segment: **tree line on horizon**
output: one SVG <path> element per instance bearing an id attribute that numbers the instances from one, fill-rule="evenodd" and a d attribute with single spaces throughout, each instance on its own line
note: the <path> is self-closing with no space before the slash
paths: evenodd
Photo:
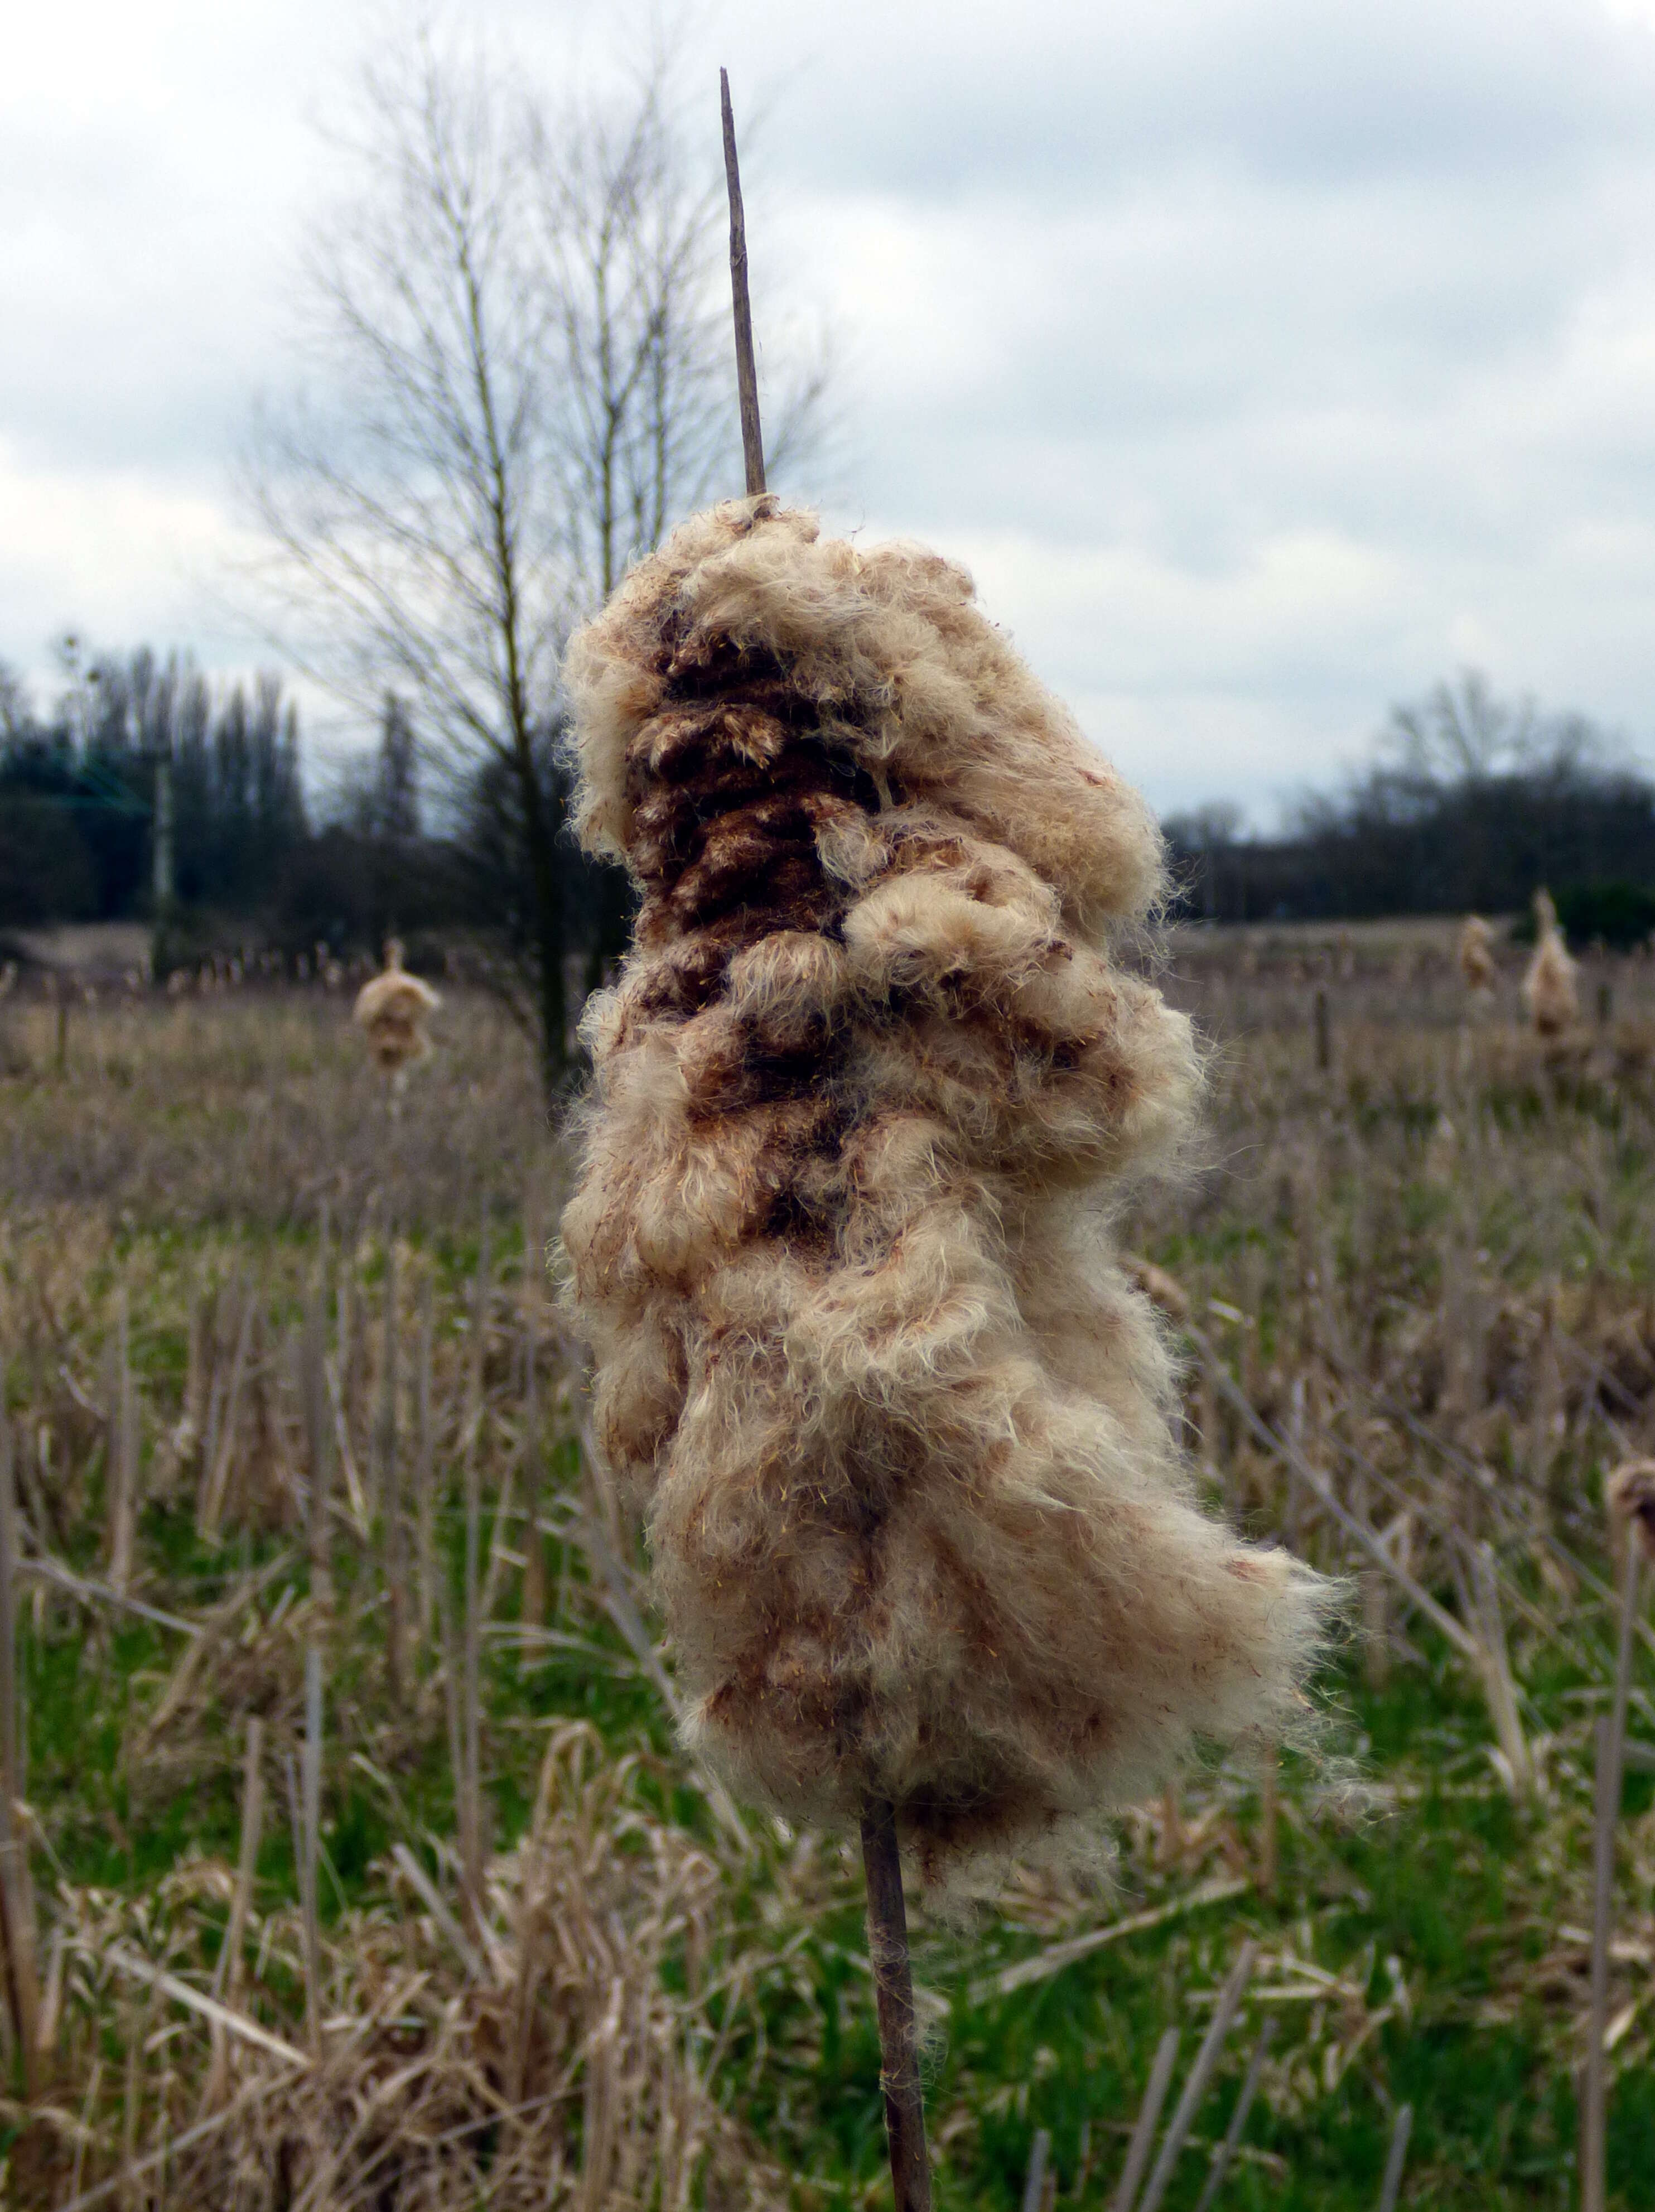
<path id="1" fill-rule="evenodd" d="M 1620 950 L 1647 940 L 1655 930 L 1655 782 L 1634 767 L 1608 732 L 1579 713 L 1544 714 L 1531 701 L 1503 702 L 1480 673 L 1467 671 L 1413 703 L 1394 707 L 1367 764 L 1338 789 L 1302 795 L 1277 836 L 1246 836 L 1238 809 L 1222 803 L 1169 817 L 1164 824 L 1173 860 L 1175 919 L 1228 923 L 1278 920 L 1336 921 L 1469 912 L 1514 918 L 1522 934 L 1535 890 L 1549 888 L 1567 933 L 1583 946 L 1599 939 Z"/>
<path id="2" fill-rule="evenodd" d="M 324 943 L 339 957 L 377 951 L 389 933 L 421 942 L 467 936 L 509 976 L 537 926 L 514 778 L 485 757 L 432 798 L 409 704 L 394 690 L 384 696 L 377 743 L 322 793 L 305 776 L 298 707 L 276 673 L 215 688 L 185 656 L 147 648 L 82 661 L 70 645 L 63 653 L 69 680 L 50 714 L 37 714 L 21 681 L 0 667 L 0 929 L 87 921 L 151 921 L 155 763 L 172 769 L 177 907 L 167 935 L 171 958 L 185 961 L 235 938 L 295 957 Z M 1280 836 L 1246 836 L 1236 810 L 1222 804 L 1167 817 L 1178 919 L 1229 922 L 1276 919 L 1324 921 L 1471 911 L 1520 916 L 1543 883 L 1577 941 L 1632 945 L 1655 930 L 1655 789 L 1588 720 L 1502 703 L 1479 676 L 1468 675 L 1393 713 L 1369 765 L 1342 790 L 1303 797 Z M 555 844 L 567 947 L 595 972 L 625 945 L 631 896 L 621 871 L 589 860 L 565 829 Z M 568 789 L 554 720 L 538 732 L 538 764 L 547 814 L 562 822 Z"/>
<path id="3" fill-rule="evenodd" d="M 376 745 L 320 791 L 305 774 L 298 707 L 276 673 L 215 687 L 186 656 L 146 648 L 82 660 L 71 640 L 60 651 L 70 679 L 50 714 L 38 714 L 21 681 L 0 665 L 0 930 L 89 921 L 163 922 L 162 966 L 188 962 L 232 940 L 251 939 L 293 960 L 324 945 L 338 957 L 377 951 L 391 933 L 420 940 L 464 934 L 508 973 L 530 925 L 516 784 L 486 759 L 445 786 L 435 810 L 422 786 L 417 737 L 407 703 L 392 690 L 383 700 Z M 624 879 L 563 839 L 558 851 L 567 944 L 590 963 L 613 956 L 624 940 L 628 911 Z M 174 909 L 156 915 L 153 877 L 158 765 L 166 763 L 172 781 Z M 554 725 L 539 732 L 539 765 L 548 810 L 561 818 L 567 784 Z"/>

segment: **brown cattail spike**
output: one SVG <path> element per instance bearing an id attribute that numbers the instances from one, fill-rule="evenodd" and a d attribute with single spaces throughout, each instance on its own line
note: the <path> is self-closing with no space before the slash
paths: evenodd
<path id="1" fill-rule="evenodd" d="M 746 491 L 750 498 L 767 489 L 749 289 L 747 250 L 736 137 L 727 71 L 720 68 L 723 143 L 730 211 L 730 255 L 737 383 L 745 467 Z"/>

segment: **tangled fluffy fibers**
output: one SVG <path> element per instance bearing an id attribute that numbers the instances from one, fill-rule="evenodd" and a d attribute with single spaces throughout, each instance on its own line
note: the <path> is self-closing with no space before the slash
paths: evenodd
<path id="1" fill-rule="evenodd" d="M 1494 952 L 1493 933 L 1489 924 L 1479 915 L 1470 915 L 1463 922 L 1458 942 L 1458 963 L 1467 989 L 1476 994 L 1492 994 L 1498 981 L 1498 969 Z"/>
<path id="2" fill-rule="evenodd" d="M 598 1446 L 641 1504 L 698 1750 L 737 1787 L 794 1817 L 852 1820 L 869 1795 L 888 1796 L 926 1875 L 954 1881 L 985 1857 L 1070 1856 L 1104 1813 L 1154 1788 L 1193 1741 L 1282 1729 L 1320 1628 L 1325 1586 L 1284 1553 L 1247 1547 L 1198 1511 L 1169 1425 L 1170 1367 L 1149 1302 L 1117 1263 L 1108 1224 L 1130 1179 L 1167 1162 L 1189 1127 L 1198 1076 L 1187 1022 L 1111 957 L 1112 939 L 1147 911 L 1161 884 L 1161 841 L 1147 812 L 974 605 L 967 576 L 921 549 L 821 541 L 814 518 L 761 496 L 695 517 L 640 566 L 571 648 L 581 833 L 589 848 L 624 857 L 642 896 L 634 950 L 585 1018 L 596 1072 L 579 1181 L 561 1226 L 570 1295 L 594 1352 Z"/>
<path id="3" fill-rule="evenodd" d="M 391 938 L 385 945 L 385 969 L 362 986 L 355 1001 L 353 1018 L 364 1032 L 371 1054 L 384 1072 L 396 1078 L 411 1063 L 427 1056 L 432 1048 L 426 1025 L 440 1002 L 438 993 L 403 967 L 403 949 L 399 940 Z"/>
<path id="4" fill-rule="evenodd" d="M 1549 895 L 1543 890 L 1537 893 L 1534 902 L 1538 939 L 1520 988 L 1535 1034 L 1545 1039 L 1564 1036 L 1578 1022 L 1579 1008 L 1576 964 L 1570 956 L 1557 923 L 1555 906 Z"/>

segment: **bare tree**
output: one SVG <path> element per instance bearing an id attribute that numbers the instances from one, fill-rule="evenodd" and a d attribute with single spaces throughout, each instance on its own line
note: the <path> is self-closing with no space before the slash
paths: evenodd
<path id="1" fill-rule="evenodd" d="M 248 459 L 247 486 L 272 553 L 260 570 L 289 641 L 312 671 L 367 713 L 391 684 L 409 697 L 429 763 L 505 830 L 519 880 L 502 888 L 507 967 L 554 1091 L 566 1079 L 565 957 L 579 921 L 557 751 L 560 654 L 573 624 L 681 513 L 740 477 L 725 318 L 720 313 L 717 171 L 699 176 L 670 97 L 672 58 L 658 55 L 621 103 L 539 101 L 482 55 L 427 32 L 363 72 L 356 127 L 346 147 L 356 187 L 317 230 L 308 264 L 305 344 L 314 396 L 261 422 Z M 797 445 L 821 398 L 821 373 L 808 367 L 783 399 L 778 421 Z"/>

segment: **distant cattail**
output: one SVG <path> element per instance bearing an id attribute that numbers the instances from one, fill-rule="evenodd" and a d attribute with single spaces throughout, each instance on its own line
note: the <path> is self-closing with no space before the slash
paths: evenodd
<path id="1" fill-rule="evenodd" d="M 1433 1188 L 1447 1188 L 1452 1186 L 1458 1163 L 1459 1139 L 1455 1125 L 1446 1114 L 1440 1113 L 1427 1146 L 1425 1158 L 1425 1179 Z"/>
<path id="2" fill-rule="evenodd" d="M 1558 930 L 1555 904 L 1543 889 L 1535 895 L 1534 906 L 1539 939 L 1521 988 L 1535 1033 L 1544 1038 L 1560 1037 L 1576 1024 L 1579 1013 L 1576 967 Z"/>
<path id="3" fill-rule="evenodd" d="M 1479 915 L 1470 915 L 1464 921 L 1458 939 L 1458 960 L 1462 976 L 1469 991 L 1484 998 L 1493 994 L 1498 980 L 1498 971 L 1493 951 L 1493 933 L 1489 924 Z"/>
<path id="4" fill-rule="evenodd" d="M 18 972 L 17 963 L 14 960 L 8 960 L 0 969 L 0 1000 L 9 996 L 15 985 Z"/>
<path id="5" fill-rule="evenodd" d="M 1620 1553 L 1628 1536 L 1634 1538 L 1646 1563 L 1655 1565 L 1655 1459 L 1643 1458 L 1625 1462 L 1606 1479 L 1605 1495 L 1616 1551 Z"/>
<path id="6" fill-rule="evenodd" d="M 393 938 L 385 945 L 385 969 L 362 987 L 355 1003 L 354 1019 L 362 1028 L 373 1059 L 383 1071 L 395 1078 L 412 1063 L 426 1056 L 432 1048 L 425 1025 L 440 1002 L 438 994 L 419 977 L 407 972 L 403 966 L 403 946 Z"/>
<path id="7" fill-rule="evenodd" d="M 1097 1817 L 1157 1786 L 1195 1740 L 1267 1736 L 1290 1722 L 1324 1603 L 1322 1586 L 1285 1552 L 1253 1547 L 1200 1513 L 1172 1428 L 1173 1375 L 1148 1299 L 1176 1292 L 1157 1269 L 1135 1290 L 1111 1244 L 1111 1200 L 1178 1145 L 1191 1114 L 1197 1067 L 1188 1023 L 1112 951 L 1160 890 L 1161 847 L 1146 811 L 975 608 L 967 577 L 921 549 L 821 543 L 812 518 L 759 498 L 694 518 L 636 569 L 568 658 L 581 768 L 575 811 L 587 846 L 625 857 L 643 898 L 619 982 L 586 1011 L 597 1090 L 562 1243 L 595 1359 L 598 1449 L 642 1504 L 695 1744 L 736 1784 L 791 1817 L 851 1819 L 882 1801 L 929 1873 L 1083 1840 Z"/>

